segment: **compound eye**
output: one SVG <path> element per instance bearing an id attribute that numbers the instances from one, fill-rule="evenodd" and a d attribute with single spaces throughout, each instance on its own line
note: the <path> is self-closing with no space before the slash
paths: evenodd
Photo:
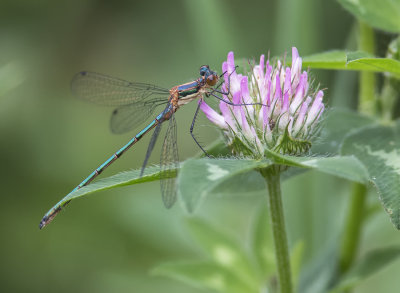
<path id="1" fill-rule="evenodd" d="M 208 71 L 209 73 L 209 67 L 208 65 L 204 65 L 200 67 L 200 74 L 201 76 L 205 76 Z"/>
<path id="2" fill-rule="evenodd" d="M 216 85 L 216 84 L 218 80 L 218 76 L 216 75 L 215 75 L 212 74 L 208 76 L 206 82 L 209 86 L 212 86 Z"/>

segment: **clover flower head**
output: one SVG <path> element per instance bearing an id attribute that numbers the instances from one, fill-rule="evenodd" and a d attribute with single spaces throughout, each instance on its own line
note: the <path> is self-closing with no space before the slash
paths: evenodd
<path id="1" fill-rule="evenodd" d="M 265 56 L 261 55 L 259 64 L 254 66 L 247 74 L 238 74 L 236 70 L 233 51 L 228 53 L 227 61 L 223 62 L 222 67 L 224 74 L 224 82 L 222 86 L 222 91 L 229 94 L 223 95 L 224 101 L 230 101 L 231 105 L 223 101 L 219 103 L 220 114 L 218 113 L 203 101 L 199 101 L 202 110 L 210 121 L 222 129 L 224 137 L 234 154 L 261 158 L 265 156 L 266 149 L 284 154 L 298 155 L 307 152 L 311 146 L 311 141 L 319 128 L 321 115 L 324 111 L 323 94 L 322 90 L 315 91 L 311 88 L 308 73 L 302 70 L 302 60 L 299 56 L 297 49 L 292 47 L 292 63 L 290 67 L 285 65 L 279 60 L 271 64 L 270 60 L 265 61 Z"/>

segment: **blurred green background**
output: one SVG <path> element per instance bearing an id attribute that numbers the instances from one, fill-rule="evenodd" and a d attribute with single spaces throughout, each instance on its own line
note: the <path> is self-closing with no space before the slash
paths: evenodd
<path id="1" fill-rule="evenodd" d="M 231 0 L 131 1 L 80 0 L 60 1 L 2 0 L 0 4 L 0 129 L 1 196 L 0 292 L 205 292 L 165 278 L 150 276 L 149 271 L 159 263 L 172 260 L 201 258 L 201 253 L 188 236 L 183 220 L 186 216 L 178 205 L 166 211 L 161 200 L 158 182 L 117 189 L 75 201 L 48 227 L 40 232 L 38 228 L 39 220 L 48 209 L 71 190 L 95 168 L 132 137 L 136 132 L 118 136 L 110 134 L 108 122 L 112 109 L 97 107 L 75 99 L 70 93 L 69 84 L 73 75 L 82 70 L 96 71 L 129 80 L 154 83 L 167 88 L 197 77 L 199 65 L 208 64 L 219 72 L 229 50 L 233 50 L 237 58 L 258 57 L 262 52 L 280 56 L 296 45 L 302 56 L 331 49 L 354 48 L 353 19 L 336 1 L 304 0 L 247 1 Z M 283 187 L 290 242 L 306 240 L 305 263 L 328 243 L 337 242 L 347 204 L 349 182 L 311 172 L 286 181 Z M 258 205 L 266 203 L 263 195 L 247 198 L 209 198 L 196 215 L 219 223 L 243 238 Z M 326 97 L 331 106 L 351 107 L 356 102 L 357 74 L 349 72 L 312 71 L 326 90 Z M 370 222 L 363 234 L 362 251 L 390 243 L 399 244 L 399 232 L 394 229 L 382 209 Z M 177 113 L 180 159 L 184 160 L 200 152 L 188 132 L 196 104 L 192 103 Z M 400 265 L 398 261 L 362 283 L 357 292 L 394 292 L 389 289 L 399 285 L 398 274 Z M 140 167 L 149 141 L 147 136 L 101 176 L 109 176 L 123 170 Z M 200 118 L 197 134 L 205 146 L 218 137 L 218 133 L 204 118 Z M 151 163 L 158 163 L 159 146 L 151 157 Z M 377 195 L 371 191 L 370 201 L 377 201 Z"/>

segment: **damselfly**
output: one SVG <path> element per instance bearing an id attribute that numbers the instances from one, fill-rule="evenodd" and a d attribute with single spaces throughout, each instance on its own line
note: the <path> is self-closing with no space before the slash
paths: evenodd
<path id="1" fill-rule="evenodd" d="M 80 72 L 72 79 L 72 91 L 77 97 L 97 104 L 118 107 L 112 112 L 111 123 L 111 130 L 116 133 L 124 133 L 151 116 L 157 106 L 164 106 L 164 110 L 142 130 L 136 135 L 131 140 L 91 173 L 88 177 L 72 190 L 70 194 L 80 188 L 87 185 L 153 128 L 155 128 L 149 144 L 141 171 L 141 177 L 160 133 L 162 123 L 169 120 L 168 126 L 162 148 L 160 168 L 162 199 L 167 208 L 171 207 L 176 199 L 175 178 L 179 162 L 176 142 L 177 136 L 176 124 L 174 113 L 183 105 L 195 99 L 200 99 L 190 128 L 190 132 L 193 138 L 202 151 L 206 153 L 193 134 L 194 125 L 204 96 L 213 96 L 233 106 L 239 106 L 247 104 L 234 104 L 228 99 L 218 96 L 218 94 L 229 96 L 229 74 L 228 78 L 228 86 L 225 93 L 219 89 L 222 83 L 217 85 L 218 81 L 226 72 L 219 76 L 206 65 L 202 65 L 200 69 L 200 76 L 194 81 L 176 86 L 169 90 L 151 84 L 129 82 L 104 75 L 91 72 Z M 40 229 L 50 223 L 54 218 L 69 201 L 62 200 L 48 211 L 39 224 Z"/>

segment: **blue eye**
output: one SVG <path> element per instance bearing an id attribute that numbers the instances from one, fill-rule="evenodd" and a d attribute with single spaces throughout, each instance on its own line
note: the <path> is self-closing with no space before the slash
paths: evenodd
<path id="1" fill-rule="evenodd" d="M 206 72 L 207 74 L 210 70 L 208 65 L 204 65 L 200 67 L 200 75 L 202 76 L 206 75 Z"/>

